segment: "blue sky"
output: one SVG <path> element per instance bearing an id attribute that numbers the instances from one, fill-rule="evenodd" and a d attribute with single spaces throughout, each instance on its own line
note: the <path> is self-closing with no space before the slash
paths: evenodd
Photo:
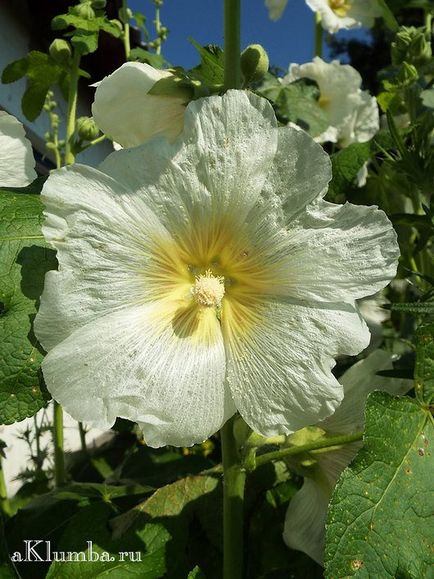
<path id="1" fill-rule="evenodd" d="M 276 22 L 270 21 L 263 0 L 242 0 L 242 47 L 255 43 L 261 43 L 266 49 L 270 58 L 270 63 L 286 69 L 291 61 L 301 63 L 311 60 L 313 53 L 313 42 L 314 16 L 303 0 L 290 0 L 281 19 Z M 223 0 L 165 0 L 161 12 L 161 22 L 171 30 L 163 50 L 166 57 L 171 64 L 190 68 L 198 63 L 198 54 L 188 41 L 188 37 L 192 37 L 201 44 L 214 43 L 223 46 Z M 141 11 L 147 18 L 148 26 L 152 29 L 153 5 L 151 0 L 130 0 L 129 5 L 133 11 Z"/>

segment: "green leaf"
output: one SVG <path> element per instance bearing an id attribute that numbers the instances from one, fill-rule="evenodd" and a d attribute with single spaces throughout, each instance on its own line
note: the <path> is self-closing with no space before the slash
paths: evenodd
<path id="1" fill-rule="evenodd" d="M 86 55 L 92 53 L 96 51 L 98 47 L 98 38 L 99 34 L 98 31 L 81 30 L 77 30 L 71 37 L 71 42 L 78 52 L 82 55 Z"/>
<path id="2" fill-rule="evenodd" d="M 196 67 L 191 71 L 193 75 L 197 77 L 208 85 L 223 85 L 224 81 L 224 54 L 222 49 L 216 45 L 212 45 L 202 46 L 190 37 L 189 40 L 193 46 L 197 49 L 201 58 L 201 64 Z"/>
<path id="3" fill-rule="evenodd" d="M 161 55 L 149 52 L 149 51 L 139 47 L 135 47 L 130 51 L 129 60 L 134 61 L 144 62 L 149 64 L 155 68 L 160 69 L 164 65 L 165 61 L 164 57 Z"/>
<path id="4" fill-rule="evenodd" d="M 421 96 L 423 105 L 428 108 L 433 109 L 434 109 L 434 90 L 432 87 L 431 89 L 422 91 Z"/>
<path id="5" fill-rule="evenodd" d="M 264 82 L 258 90 L 259 94 L 267 98 L 273 103 L 278 119 L 283 123 L 294 122 L 310 133 L 314 137 L 319 135 L 325 131 L 329 125 L 326 113 L 320 106 L 318 101 L 319 97 L 319 90 L 316 83 L 302 79 L 296 81 L 288 84 L 282 84 L 277 78 L 270 74 L 267 74 Z"/>
<path id="6" fill-rule="evenodd" d="M 432 433 L 433 429 L 430 414 L 414 400 L 409 398 L 395 398 L 385 393 L 375 392 L 369 396 L 366 409 L 366 425 L 364 445 L 355 460 L 342 474 L 331 499 L 326 530 L 325 578 L 342 578 L 353 577 L 383 579 L 428 577 L 434 563 L 430 549 L 430 540 L 434 532 L 432 491 L 433 487 Z"/>
<path id="7" fill-rule="evenodd" d="M 56 267 L 56 261 L 53 250 L 47 248 L 41 232 L 42 212 L 43 207 L 39 195 L 35 195 L 2 190 L 0 194 L 0 300 L 2 307 L 0 314 L 0 341 L 2 345 L 2 355 L 0 361 L 0 424 L 10 424 L 33 415 L 46 404 L 49 396 L 44 386 L 40 372 L 40 364 L 43 356 L 39 345 L 32 331 L 32 322 L 36 313 L 38 301 L 43 289 L 44 277 L 47 271 Z"/>
<path id="8" fill-rule="evenodd" d="M 416 333 L 416 354 L 415 377 L 415 387 L 416 393 L 426 404 L 432 404 L 434 397 L 434 323 L 428 323 L 419 327 Z"/>
<path id="9" fill-rule="evenodd" d="M 67 68 L 56 63 L 48 54 L 37 51 L 31 51 L 26 57 L 14 62 L 7 66 L 2 75 L 2 82 L 7 83 L 14 82 L 26 75 L 29 81 L 28 86 L 22 98 L 22 106 L 23 112 L 28 119 L 32 121 L 38 117 L 42 110 L 47 92 L 53 85 L 60 84 L 65 78 L 69 74 Z"/>
<path id="10" fill-rule="evenodd" d="M 345 195 L 347 191 L 353 187 L 358 173 L 363 166 L 370 158 L 370 143 L 354 143 L 331 156 L 332 164 L 332 171 L 333 177 L 329 187 L 328 195 L 332 200 L 338 196 Z"/>
<path id="11" fill-rule="evenodd" d="M 108 20 L 106 17 L 102 16 L 87 19 L 73 14 L 64 14 L 55 17 L 52 21 L 51 26 L 53 30 L 62 30 L 71 26 L 80 31 L 95 32 L 102 30 L 116 37 L 120 37 L 122 33 L 120 26 L 113 21 Z"/>
<path id="12" fill-rule="evenodd" d="M 188 575 L 187 579 L 206 579 L 206 577 L 199 567 L 195 565 L 194 569 L 192 569 Z"/>
<path id="13" fill-rule="evenodd" d="M 395 17 L 393 13 L 390 9 L 385 0 L 378 0 L 384 21 L 387 26 L 392 32 L 396 32 L 399 28 L 399 24 Z"/>

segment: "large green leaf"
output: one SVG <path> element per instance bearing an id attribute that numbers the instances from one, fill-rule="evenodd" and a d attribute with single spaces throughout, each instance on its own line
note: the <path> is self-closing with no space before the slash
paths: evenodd
<path id="1" fill-rule="evenodd" d="M 329 509 L 325 558 L 326 577 L 331 579 L 353 577 L 383 579 L 401 578 L 418 579 L 428 577 L 434 563 L 430 543 L 434 533 L 433 498 L 432 420 L 429 412 L 416 401 L 409 398 L 394 398 L 385 393 L 375 392 L 369 397 L 366 409 L 366 426 L 364 446 L 354 461 L 344 472 L 339 480 L 332 497 Z"/>
<path id="2" fill-rule="evenodd" d="M 224 79 L 224 54 L 222 49 L 216 45 L 210 45 L 202 46 L 193 39 L 191 37 L 189 40 L 198 51 L 201 58 L 201 63 L 191 71 L 192 75 L 199 78 L 207 85 L 223 85 Z"/>
<path id="3" fill-rule="evenodd" d="M 331 156 L 332 164 L 332 171 L 333 177 L 329 187 L 328 198 L 334 200 L 339 196 L 346 196 L 348 190 L 353 188 L 360 170 L 370 157 L 370 143 L 354 143 L 343 149 Z"/>
<path id="4" fill-rule="evenodd" d="M 45 272 L 56 267 L 56 261 L 53 250 L 47 248 L 41 232 L 42 204 L 39 195 L 12 192 L 2 190 L 0 194 L 0 339 L 1 346 L 0 367 L 0 424 L 10 424 L 35 414 L 41 407 L 45 406 L 49 396 L 44 386 L 40 372 L 40 365 L 43 355 L 32 329 L 32 323 L 36 313 L 39 299 L 42 292 Z"/>
<path id="5" fill-rule="evenodd" d="M 425 323 L 418 328 L 416 336 L 416 355 L 415 378 L 415 387 L 417 396 L 428 404 L 432 404 L 434 397 L 434 323 Z M 432 302 L 427 302 L 427 304 L 432 304 Z"/>

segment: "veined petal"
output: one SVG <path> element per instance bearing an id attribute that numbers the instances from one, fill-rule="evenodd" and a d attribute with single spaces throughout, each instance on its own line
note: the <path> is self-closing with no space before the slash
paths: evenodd
<path id="1" fill-rule="evenodd" d="M 234 411 L 230 395 L 224 388 L 225 354 L 219 323 L 214 313 L 209 309 L 187 323 L 181 319 L 176 324 L 176 304 L 159 302 L 140 306 L 132 306 L 120 312 L 114 312 L 96 320 L 79 329 L 49 352 L 43 363 L 43 370 L 48 389 L 74 418 L 101 428 L 111 427 L 118 416 L 137 422 L 143 430 L 146 443 L 154 447 L 168 444 L 186 446 L 201 442 L 218 430 Z"/>
<path id="2" fill-rule="evenodd" d="M 306 208 L 288 232 L 286 249 L 287 255 L 287 281 L 284 285 L 289 295 L 303 300 L 338 301 L 349 302 L 372 294 L 386 286 L 396 274 L 397 263 L 400 254 L 396 234 L 386 214 L 375 206 L 361 206 L 348 203 L 341 205 L 332 204 L 321 200 Z"/>
<path id="3" fill-rule="evenodd" d="M 395 379 L 376 375 L 379 371 L 392 369 L 393 356 L 388 352 L 381 350 L 376 350 L 350 368 L 340 377 L 339 381 L 344 387 L 344 400 L 333 415 L 327 418 L 318 425 L 329 433 L 335 434 L 361 431 L 364 427 L 364 413 L 366 401 L 369 394 L 376 390 L 384 391 L 396 396 L 403 395 L 413 386 L 413 380 Z"/>
<path id="4" fill-rule="evenodd" d="M 0 111 L 0 186 L 5 187 L 25 187 L 34 180 L 37 176 L 34 169 L 35 163 L 30 141 L 26 138 L 23 126 L 16 118 L 3 111 Z"/>
<path id="5" fill-rule="evenodd" d="M 163 78 L 173 76 L 171 72 L 155 69 L 146 63 L 128 62 L 98 83 L 92 110 L 95 121 L 99 128 L 124 147 L 131 147 L 139 145 L 155 135 L 163 135 L 172 141 L 177 137 L 182 130 L 185 110 L 185 99 L 181 97 L 153 95 L 148 94 L 154 84 Z"/>
<path id="6" fill-rule="evenodd" d="M 256 431 L 266 436 L 291 433 L 308 425 L 314 424 L 333 413 L 343 398 L 343 389 L 331 372 L 335 362 L 334 357 L 343 354 L 357 354 L 369 344 L 369 332 L 364 322 L 352 306 L 336 304 L 313 304 L 253 301 L 246 303 L 225 304 L 222 313 L 222 324 L 227 353 L 227 377 L 235 404 L 245 421 Z"/>
<path id="7" fill-rule="evenodd" d="M 100 169 L 128 187 L 132 191 L 139 192 L 171 232 L 183 232 L 185 226 L 192 223 L 199 228 L 205 225 L 210 229 L 210 221 L 225 215 L 240 224 L 259 197 L 276 152 L 278 135 L 276 118 L 271 106 L 266 100 L 244 91 L 233 90 L 220 97 L 215 96 L 191 102 L 186 109 L 184 129 L 182 139 L 172 145 L 158 141 L 153 141 L 136 148 L 113 153 L 101 164 Z"/>
<path id="8" fill-rule="evenodd" d="M 342 125 L 338 144 L 342 147 L 346 147 L 355 142 L 361 143 L 369 141 L 379 131 L 379 112 L 376 99 L 370 95 L 367 91 L 359 91 L 359 94 L 353 96 L 354 106 L 354 110 L 351 121 Z"/>
<path id="9" fill-rule="evenodd" d="M 168 233 L 138 195 L 127 194 L 123 186 L 94 168 L 76 165 L 53 172 L 45 183 L 42 194 L 45 210 L 44 236 L 57 251 L 60 271 L 50 271 L 46 276 L 40 307 L 35 322 L 35 332 L 41 343 L 47 351 L 67 337 L 78 328 L 99 317 L 115 310 L 122 309 L 133 303 L 142 303 L 150 299 L 151 283 L 148 263 L 154 266 L 152 251 L 156 242 L 170 239 Z"/>

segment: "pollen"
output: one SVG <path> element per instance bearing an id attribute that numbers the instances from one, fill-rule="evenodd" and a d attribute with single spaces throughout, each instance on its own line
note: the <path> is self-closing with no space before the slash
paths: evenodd
<path id="1" fill-rule="evenodd" d="M 194 298 L 198 304 L 209 307 L 219 307 L 225 293 L 224 278 L 220 276 L 214 276 L 210 269 L 203 274 L 197 276 L 195 283 L 191 291 Z"/>
<path id="2" fill-rule="evenodd" d="M 337 16 L 341 17 L 345 17 L 347 13 L 351 8 L 351 2 L 348 0 L 328 0 L 330 8 L 334 11 Z"/>

